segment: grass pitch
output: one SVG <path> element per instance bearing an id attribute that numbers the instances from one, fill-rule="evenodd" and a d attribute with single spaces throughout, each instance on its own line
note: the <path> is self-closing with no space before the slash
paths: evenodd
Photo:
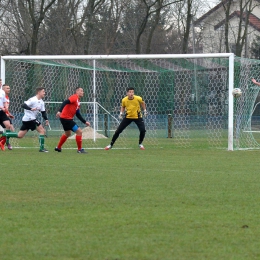
<path id="1" fill-rule="evenodd" d="M 260 229 L 259 214 L 259 161 L 260 151 L 240 151 L 230 152 L 223 150 L 173 148 L 168 139 L 162 139 L 157 149 L 146 147 L 145 152 L 137 149 L 88 150 L 88 154 L 77 154 L 75 150 L 65 150 L 61 153 L 55 153 L 51 148 L 49 153 L 39 153 L 37 149 L 16 149 L 0 153 L 0 260 L 15 259 L 37 260 L 46 259 L 92 259 L 96 260 L 171 259 L 260 259 L 259 233 Z"/>

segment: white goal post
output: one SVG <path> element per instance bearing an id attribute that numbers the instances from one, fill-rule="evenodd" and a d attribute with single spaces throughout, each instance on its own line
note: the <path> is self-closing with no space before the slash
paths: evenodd
<path id="1" fill-rule="evenodd" d="M 60 104 L 65 98 L 73 93 L 71 85 L 75 86 L 81 84 L 88 89 L 85 101 L 87 111 L 92 114 L 91 121 L 94 132 L 94 144 L 96 140 L 96 134 L 100 130 L 101 118 L 97 109 L 102 112 L 104 118 L 108 113 L 109 120 L 102 125 L 110 123 L 109 131 L 113 132 L 118 124 L 116 116 L 119 112 L 120 102 L 126 92 L 126 87 L 133 86 L 137 95 L 143 96 L 150 114 L 146 120 L 147 126 L 147 135 L 148 143 L 157 144 L 156 138 L 173 138 L 168 141 L 186 147 L 190 147 L 193 134 L 200 138 L 200 130 L 210 131 L 209 137 L 211 145 L 223 148 L 222 132 L 225 132 L 226 140 L 226 149 L 234 150 L 234 100 L 232 94 L 234 86 L 234 69 L 235 57 L 233 53 L 212 53 L 208 54 L 180 54 L 148 55 L 95 55 L 9 56 L 1 56 L 1 77 L 4 83 L 10 84 L 11 90 L 11 108 L 16 115 L 21 114 L 20 104 L 33 94 L 33 88 L 44 86 L 47 92 L 45 102 L 52 105 L 48 109 L 52 116 L 56 112 L 51 109 L 57 109 L 56 104 Z M 123 142 L 121 147 L 125 146 L 129 135 L 126 130 L 126 136 L 122 138 Z M 56 128 L 56 131 L 62 132 L 62 128 Z M 135 133 L 133 138 L 137 139 L 138 133 Z M 214 97 L 218 99 L 218 103 L 214 102 Z M 15 121 L 17 129 L 20 123 Z M 218 113 L 212 113 L 215 108 Z M 56 127 L 52 128 L 54 133 Z"/>

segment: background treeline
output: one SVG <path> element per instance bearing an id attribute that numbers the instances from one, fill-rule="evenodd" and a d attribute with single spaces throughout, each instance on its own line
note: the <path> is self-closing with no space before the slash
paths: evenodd
<path id="1" fill-rule="evenodd" d="M 200 50 L 200 34 L 198 30 L 194 30 L 193 25 L 194 17 L 198 16 L 209 9 L 207 1 L 199 0 L 0 0 L 0 55 L 22 54 L 27 55 L 62 55 L 120 54 L 146 54 L 189 53 Z"/>

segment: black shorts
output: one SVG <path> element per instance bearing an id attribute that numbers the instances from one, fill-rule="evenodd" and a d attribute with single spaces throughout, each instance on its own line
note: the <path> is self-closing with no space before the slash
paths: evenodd
<path id="1" fill-rule="evenodd" d="M 4 111 L 0 110 L 0 123 L 3 128 L 5 128 L 4 124 L 2 123 L 5 121 L 10 121 L 10 119 L 6 114 Z"/>
<path id="2" fill-rule="evenodd" d="M 74 132 L 75 132 L 75 127 L 79 127 L 77 125 L 73 120 L 74 119 L 68 119 L 60 118 L 60 121 L 63 127 L 64 131 L 68 131 L 70 130 Z"/>
<path id="3" fill-rule="evenodd" d="M 37 120 L 32 120 L 30 121 L 22 121 L 22 125 L 20 129 L 22 131 L 26 131 L 24 130 L 30 131 L 28 130 L 34 131 L 36 128 L 37 127 L 41 125 L 41 123 Z"/>
<path id="4" fill-rule="evenodd" d="M 145 126 L 143 118 L 131 119 L 124 117 L 120 124 L 119 125 L 116 131 L 120 133 L 129 125 L 133 122 L 136 124 L 140 132 L 146 132 Z"/>
<path id="5" fill-rule="evenodd" d="M 4 122 L 0 122 L 0 125 L 4 128 L 6 128 L 4 124 L 2 123 Z M 9 120 L 11 125 L 12 125 L 12 121 L 8 116 L 8 122 Z"/>

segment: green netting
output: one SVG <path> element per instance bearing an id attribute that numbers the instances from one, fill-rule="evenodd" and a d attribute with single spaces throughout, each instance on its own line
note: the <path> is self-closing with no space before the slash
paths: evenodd
<path id="1" fill-rule="evenodd" d="M 252 77 L 258 80 L 260 79 L 259 74 L 260 62 L 255 60 L 237 58 L 235 59 L 234 74 L 234 87 L 240 88 L 242 91 L 242 96 L 236 99 L 234 105 L 234 144 L 235 149 L 242 149 L 259 148 L 260 146 L 257 140 L 259 140 L 259 133 L 258 120 L 252 119 L 258 115 L 258 114 L 253 115 L 254 107 L 257 103 L 259 91 L 259 87 L 252 83 Z"/>
<path id="2" fill-rule="evenodd" d="M 110 138 L 119 123 L 117 118 L 120 109 L 121 99 L 125 96 L 127 87 L 134 87 L 136 94 L 142 96 L 146 103 L 149 115 L 145 120 L 147 128 L 147 135 L 145 141 L 148 145 L 158 145 L 159 138 L 168 138 L 173 145 L 189 147 L 199 143 L 211 147 L 227 148 L 228 136 L 228 70 L 229 62 L 228 58 L 198 58 L 176 59 L 172 58 L 158 59 L 101 59 L 69 60 L 58 59 L 52 60 L 6 60 L 5 71 L 6 81 L 11 87 L 11 110 L 16 116 L 14 123 L 17 129 L 20 125 L 22 114 L 21 104 L 34 94 L 36 87 L 44 86 L 47 93 L 45 100 L 52 127 L 49 136 L 57 137 L 63 132 L 55 115 L 62 101 L 72 94 L 77 86 L 83 87 L 85 94 L 82 100 L 82 113 L 91 123 L 97 134 L 103 135 L 105 140 L 89 138 L 85 140 L 85 147 L 101 147 L 110 140 L 104 137 Z M 252 83 L 251 78 L 259 79 L 260 61 L 235 58 L 234 73 L 234 86 L 242 89 L 243 93 L 242 97 L 234 101 L 234 149 L 258 148 L 258 124 L 256 118 L 259 111 L 257 104 L 259 88 Z M 133 124 L 119 139 L 116 146 L 125 147 L 125 138 L 133 138 L 135 143 L 138 138 L 138 132 Z"/>

